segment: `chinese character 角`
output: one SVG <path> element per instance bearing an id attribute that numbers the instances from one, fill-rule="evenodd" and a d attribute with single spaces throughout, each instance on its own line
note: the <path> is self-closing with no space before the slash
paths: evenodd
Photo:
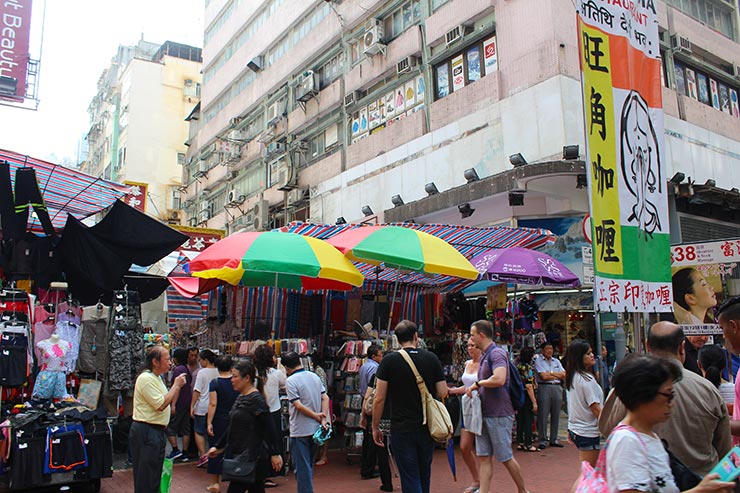
<path id="1" fill-rule="evenodd" d="M 591 110 L 590 134 L 593 134 L 594 128 L 595 125 L 600 127 L 598 133 L 601 137 L 604 141 L 606 137 L 606 107 L 601 102 L 603 96 L 592 87 L 591 88 L 590 102 Z"/>

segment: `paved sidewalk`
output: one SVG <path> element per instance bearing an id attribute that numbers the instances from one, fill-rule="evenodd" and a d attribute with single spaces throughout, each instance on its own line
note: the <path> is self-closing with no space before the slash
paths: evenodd
<path id="1" fill-rule="evenodd" d="M 578 453 L 575 447 L 564 440 L 565 447 L 561 449 L 550 448 L 534 453 L 515 451 L 515 457 L 522 469 L 527 488 L 533 493 L 567 493 L 579 472 Z M 380 484 L 379 480 L 360 480 L 358 460 L 349 465 L 341 450 L 331 450 L 329 454 L 329 464 L 315 469 L 314 490 L 318 493 L 378 493 Z M 458 450 L 456 451 L 457 483 L 453 479 L 444 450 L 436 450 L 434 456 L 431 491 L 435 493 L 459 493 L 470 484 L 471 477 Z M 175 464 L 171 493 L 204 493 L 210 479 L 204 470 L 196 468 L 193 462 L 184 464 Z M 133 491 L 132 470 L 115 471 L 113 478 L 103 481 L 101 491 L 105 493 L 124 492 L 128 493 Z M 504 467 L 497 463 L 494 469 L 494 477 L 492 493 L 516 493 L 516 489 Z M 291 474 L 288 478 L 276 478 L 279 487 L 269 490 L 277 493 L 294 493 L 296 489 L 295 477 Z M 400 481 L 394 477 L 394 491 L 400 492 Z M 222 492 L 226 492 L 227 484 L 222 484 Z"/>

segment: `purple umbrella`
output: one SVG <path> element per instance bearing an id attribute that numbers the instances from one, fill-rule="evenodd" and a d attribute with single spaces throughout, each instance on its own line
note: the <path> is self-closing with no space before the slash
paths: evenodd
<path id="1" fill-rule="evenodd" d="M 545 286 L 576 287 L 580 285 L 580 279 L 559 261 L 544 253 L 524 248 L 515 247 L 503 249 L 493 249 L 478 255 L 470 261 L 481 275 L 481 278 L 493 281 L 534 285 L 541 284 Z"/>

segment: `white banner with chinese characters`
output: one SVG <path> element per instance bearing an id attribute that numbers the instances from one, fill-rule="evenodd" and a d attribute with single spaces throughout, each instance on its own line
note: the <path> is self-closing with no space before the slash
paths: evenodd
<path id="1" fill-rule="evenodd" d="M 594 303 L 597 311 L 658 312 L 671 311 L 672 303 L 668 212 L 665 170 L 663 115 L 657 11 L 654 0 L 576 0 L 583 91 L 594 268 Z"/>
<path id="2" fill-rule="evenodd" d="M 671 259 L 673 267 L 678 267 L 693 266 L 707 264 L 720 264 L 740 261 L 740 240 L 725 240 L 721 241 L 704 243 L 677 245 L 671 247 Z"/>

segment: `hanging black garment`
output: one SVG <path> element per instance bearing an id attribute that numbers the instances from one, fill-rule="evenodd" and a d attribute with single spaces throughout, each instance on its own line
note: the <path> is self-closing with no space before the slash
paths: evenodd
<path id="1" fill-rule="evenodd" d="M 20 223 L 24 231 L 28 220 L 29 210 L 29 205 L 33 208 L 46 235 L 56 238 L 56 235 L 37 180 L 35 169 L 28 167 L 16 169 L 15 182 L 15 214 L 18 219 L 16 225 Z M 23 234 L 22 230 L 19 235 Z"/>
<path id="2" fill-rule="evenodd" d="M 121 202 L 117 201 L 105 217 L 99 224 L 88 228 L 72 216 L 68 217 L 59 247 L 59 252 L 64 272 L 71 291 L 84 304 L 95 304 L 101 295 L 122 287 L 125 282 L 131 287 L 133 283 L 122 279 L 132 264 L 149 265 L 159 260 L 187 241 L 187 236 Z M 141 292 L 147 291 L 152 292 L 157 289 L 166 287 L 160 280 L 150 281 L 142 279 L 143 286 L 137 286 Z"/>
<path id="3" fill-rule="evenodd" d="M 82 305 L 92 305 L 97 303 L 99 299 L 110 299 L 115 290 L 123 290 L 125 286 L 130 290 L 134 290 L 138 292 L 142 303 L 154 300 L 160 296 L 170 284 L 166 277 L 128 271 L 113 288 L 104 290 L 90 286 L 78 280 L 80 279 L 72 280 L 68 279 L 70 290 Z"/>
<path id="4" fill-rule="evenodd" d="M 148 266 L 164 257 L 187 241 L 188 237 L 153 218 L 118 200 L 104 218 L 97 224 L 91 228 L 97 237 L 108 242 L 110 247 L 121 255 L 129 258 L 132 262 L 142 266 Z"/>
<path id="5" fill-rule="evenodd" d="M 38 236 L 32 232 L 27 232 L 8 246 L 13 248 L 7 266 L 9 280 L 33 279 L 37 287 L 48 288 L 50 281 L 61 279 L 61 273 L 58 254 L 54 244 L 55 240 L 48 236 Z"/>

